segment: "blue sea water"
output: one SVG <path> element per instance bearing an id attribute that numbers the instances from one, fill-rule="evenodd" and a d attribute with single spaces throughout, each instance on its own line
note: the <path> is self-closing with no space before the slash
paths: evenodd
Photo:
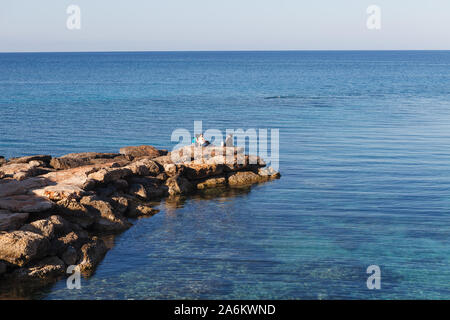
<path id="1" fill-rule="evenodd" d="M 166 299 L 179 298 L 242 299 L 450 299 L 450 51 L 312 52 L 201 52 L 0 54 L 0 154 L 8 157 L 35 154 L 59 155 L 84 151 L 114 152 L 126 145 L 148 144 L 170 149 L 176 144 L 169 139 L 175 128 L 193 129 L 194 120 L 203 120 L 203 129 L 280 128 L 280 180 L 241 190 L 213 196 L 201 195 L 175 201 L 162 201 L 158 206 L 161 212 L 150 218 L 135 220 L 133 228 L 110 240 L 114 245 L 91 278 L 82 280 L 82 290 L 68 290 L 64 279 L 34 296 L 46 299 Z M 368 290 L 366 268 L 377 264 L 381 269 L 381 290 Z"/>

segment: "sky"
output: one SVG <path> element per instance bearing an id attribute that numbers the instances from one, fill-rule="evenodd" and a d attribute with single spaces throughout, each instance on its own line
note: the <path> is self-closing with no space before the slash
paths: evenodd
<path id="1" fill-rule="evenodd" d="M 232 0 L 16 0 L 0 0 L 0 52 L 117 51 L 266 50 L 450 50 L 450 0 L 444 0 Z M 379 30 L 366 28 L 369 15 L 366 11 L 370 5 L 376 5 L 381 9 Z M 71 4 L 80 8 L 80 29 L 67 29 L 67 20 L 70 15 L 66 11 Z"/>

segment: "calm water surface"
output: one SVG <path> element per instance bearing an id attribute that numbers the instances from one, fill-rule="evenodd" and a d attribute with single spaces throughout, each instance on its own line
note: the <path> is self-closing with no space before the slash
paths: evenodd
<path id="1" fill-rule="evenodd" d="M 91 278 L 82 280 L 82 290 L 67 290 L 64 280 L 35 294 L 34 298 L 57 299 L 169 299 L 173 298 L 250 299 L 421 298 L 450 299 L 450 52 L 394 52 L 247 52 L 0 54 L 0 154 L 7 157 L 47 153 L 56 156 L 71 152 L 91 151 L 114 152 L 124 145 L 148 144 L 171 149 L 170 133 L 177 128 L 193 129 L 194 120 L 203 120 L 203 129 L 280 128 L 280 180 L 219 195 L 203 195 L 159 203 L 161 212 L 153 217 L 137 220 L 132 228 L 114 239 L 114 246 Z M 366 268 L 373 264 L 381 266 L 381 290 L 371 291 L 366 288 Z"/>

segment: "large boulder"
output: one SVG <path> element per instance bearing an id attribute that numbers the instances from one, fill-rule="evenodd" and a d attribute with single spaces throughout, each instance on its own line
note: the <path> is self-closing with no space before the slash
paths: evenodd
<path id="1" fill-rule="evenodd" d="M 19 229 L 25 222 L 28 218 L 29 217 L 29 213 L 13 213 L 8 211 L 2 210 L 0 210 L 0 231 L 4 231 L 15 230 Z"/>
<path id="2" fill-rule="evenodd" d="M 53 201 L 59 201 L 65 199 L 80 199 L 86 193 L 83 189 L 79 187 L 74 185 L 62 184 L 53 185 L 47 186 L 43 188 L 32 190 L 32 193 L 38 196 L 42 197 L 47 198 Z"/>
<path id="3" fill-rule="evenodd" d="M 135 218 L 145 216 L 151 216 L 159 212 L 159 210 L 152 208 L 151 205 L 142 202 L 136 201 L 131 201 L 127 212 L 127 216 L 131 218 Z"/>
<path id="4" fill-rule="evenodd" d="M 146 157 L 149 159 L 155 158 L 163 155 L 167 154 L 167 151 L 163 150 L 159 150 L 152 146 L 148 145 L 143 145 L 139 146 L 130 146 L 121 148 L 119 152 L 122 154 L 133 158 Z"/>
<path id="5" fill-rule="evenodd" d="M 36 233 L 27 231 L 15 231 L 11 232 L 0 232 L 0 259 L 21 267 L 32 261 L 46 256 L 50 246 L 48 239 Z"/>

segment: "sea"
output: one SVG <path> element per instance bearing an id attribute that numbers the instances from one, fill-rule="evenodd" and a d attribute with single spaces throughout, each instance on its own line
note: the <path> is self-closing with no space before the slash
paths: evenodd
<path id="1" fill-rule="evenodd" d="M 241 52 L 109 52 L 87 53 L 0 53 L 0 155 L 8 158 L 36 154 L 62 155 L 74 152 L 118 152 L 120 147 L 146 144 L 170 150 L 178 143 L 171 138 L 174 130 L 183 129 L 193 133 L 195 121 L 202 121 L 203 130 L 278 130 L 280 179 L 251 187 L 208 192 L 154 203 L 160 212 L 152 217 L 133 220 L 133 227 L 121 234 L 106 240 L 111 248 L 93 276 L 81 279 L 81 289 L 68 289 L 65 278 L 54 284 L 32 290 L 19 282 L 1 296 L 40 299 L 450 299 L 450 51 L 245 51 Z"/>

